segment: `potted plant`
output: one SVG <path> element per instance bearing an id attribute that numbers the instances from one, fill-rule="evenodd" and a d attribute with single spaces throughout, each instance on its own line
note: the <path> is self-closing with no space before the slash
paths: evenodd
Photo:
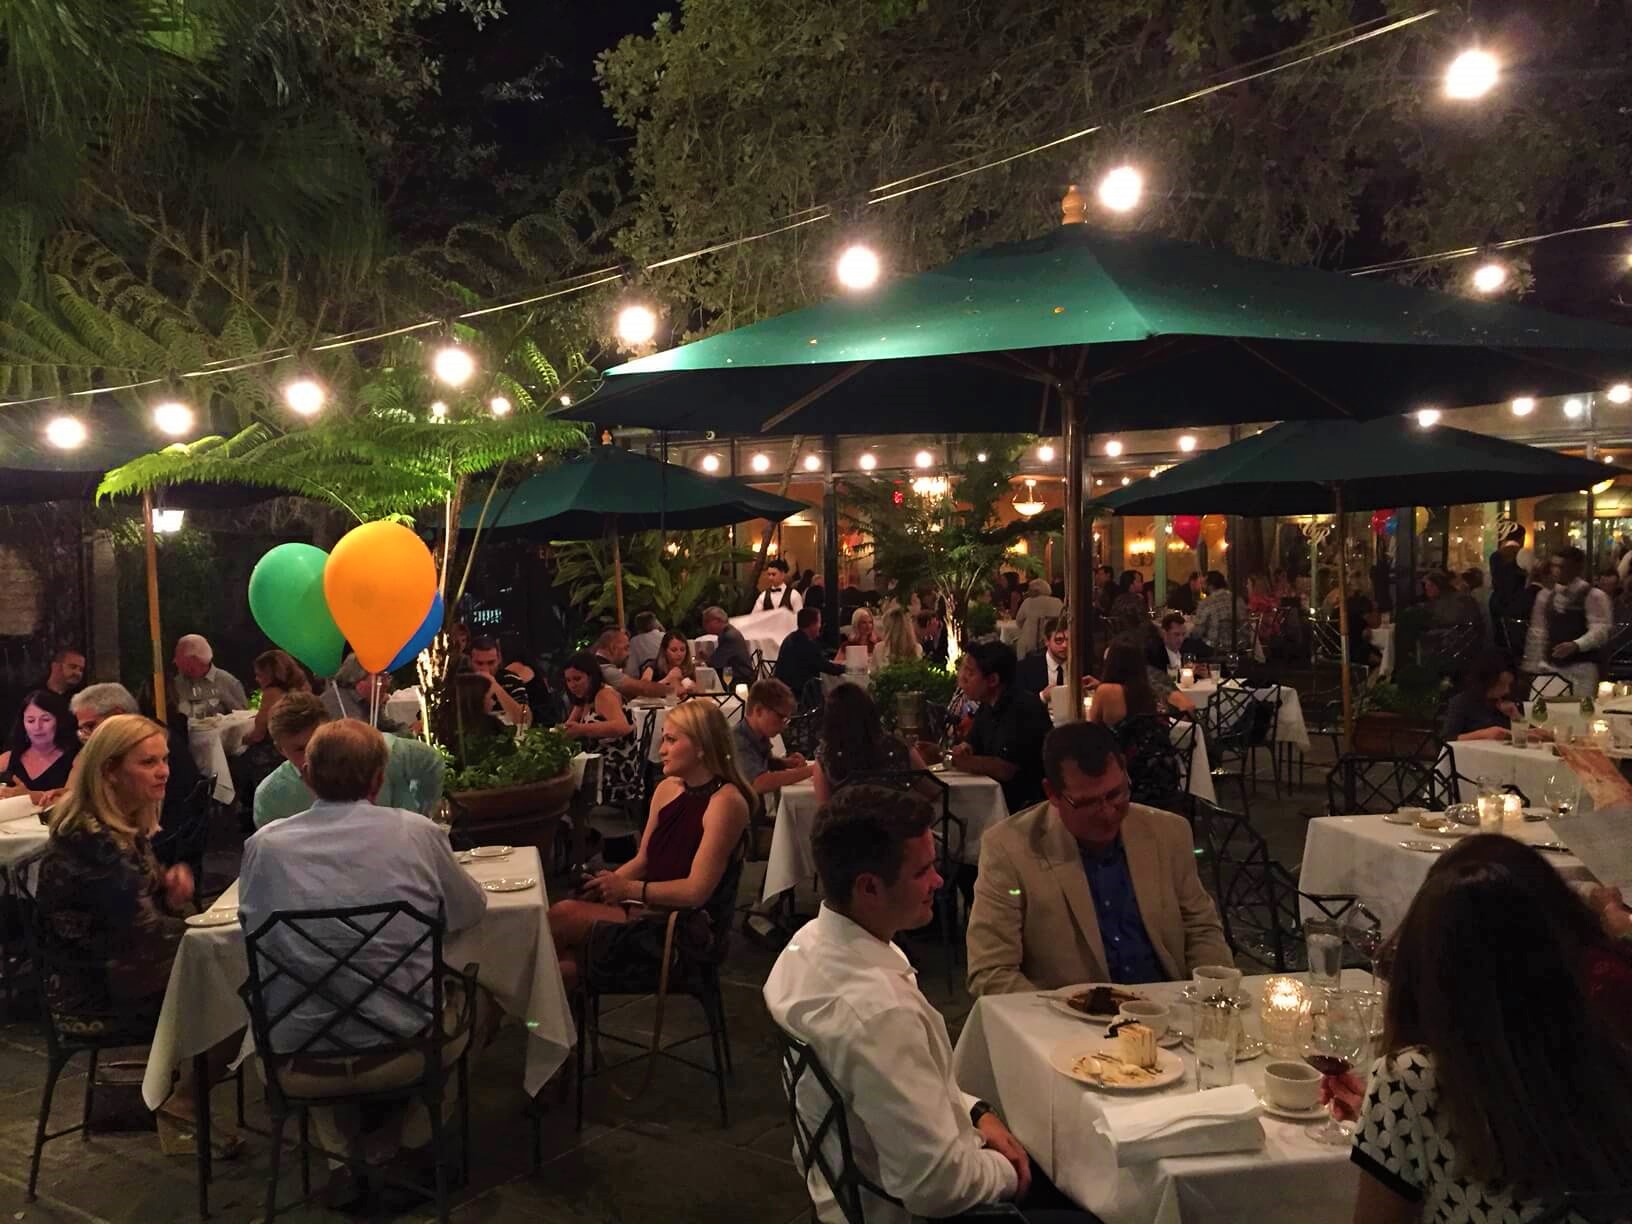
<path id="1" fill-rule="evenodd" d="M 899 696 L 914 693 L 933 708 L 944 707 L 951 699 L 956 683 L 953 673 L 921 659 L 888 664 L 870 678 L 869 690 L 878 708 L 883 725 L 889 730 L 917 732 L 918 728 L 903 728 L 899 726 Z"/>
<path id="2" fill-rule="evenodd" d="M 576 786 L 572 763 L 576 750 L 573 742 L 556 728 L 529 728 L 514 736 L 468 736 L 462 742 L 462 757 L 451 764 L 446 776 L 445 793 L 450 804 L 452 835 L 471 845 L 505 842 L 536 845 L 544 862 L 553 849 L 556 826 L 569 805 Z"/>
<path id="3" fill-rule="evenodd" d="M 1420 751 L 1436 750 L 1427 748 L 1438 728 L 1440 711 L 1445 695 L 1445 681 L 1431 669 L 1419 666 L 1398 667 L 1392 678 L 1379 681 L 1364 693 L 1358 703 L 1353 734 L 1352 751 L 1363 755 L 1376 756 L 1416 755 Z"/>

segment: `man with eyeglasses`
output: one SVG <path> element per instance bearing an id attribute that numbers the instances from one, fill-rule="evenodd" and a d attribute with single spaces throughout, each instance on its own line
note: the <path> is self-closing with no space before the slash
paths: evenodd
<path id="1" fill-rule="evenodd" d="M 1144 983 L 1187 979 L 1197 965 L 1235 963 L 1215 907 L 1199 880 L 1190 828 L 1181 816 L 1131 802 L 1123 754 L 1112 732 L 1101 724 L 1078 722 L 1057 727 L 1046 738 L 1043 754 L 1046 802 L 1017 813 L 984 833 L 968 931 L 968 984 L 973 995 L 1049 990 L 1084 982 Z"/>

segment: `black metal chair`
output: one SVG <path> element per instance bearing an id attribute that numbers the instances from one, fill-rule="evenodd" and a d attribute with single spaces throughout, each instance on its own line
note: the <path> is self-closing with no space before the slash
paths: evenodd
<path id="1" fill-rule="evenodd" d="M 1257 751 L 1265 748 L 1270 756 L 1274 789 L 1277 799 L 1281 793 L 1281 780 L 1279 743 L 1276 739 L 1282 695 L 1279 683 L 1272 681 L 1254 689 L 1255 704 L 1249 738 L 1248 769 L 1255 794 L 1257 774 Z"/>
<path id="2" fill-rule="evenodd" d="M 1575 700 L 1572 680 L 1560 673 L 1544 672 L 1532 675 L 1528 692 L 1527 701 L 1533 701 L 1541 697 L 1548 701 L 1561 700 Z"/>
<path id="3" fill-rule="evenodd" d="M 1111 729 L 1124 753 L 1129 778 L 1131 799 L 1138 803 L 1181 814 L 1185 813 L 1191 754 L 1194 749 L 1196 725 L 1186 719 L 1180 727 L 1162 715 L 1131 715 Z"/>
<path id="4" fill-rule="evenodd" d="M 1532 1217 L 1531 1224 L 1632 1224 L 1632 1185 L 1618 1190 L 1602 1192 L 1567 1192 L 1545 1208 L 1542 1214 Z"/>
<path id="5" fill-rule="evenodd" d="M 798 753 L 813 761 L 820 739 L 823 710 L 818 706 L 813 708 L 807 708 L 789 718 L 782 734 L 783 743 L 788 753 Z"/>
<path id="6" fill-rule="evenodd" d="M 402 901 L 375 905 L 275 912 L 245 938 L 248 976 L 241 990 L 266 1082 L 266 1100 L 271 1122 L 270 1160 L 264 1219 L 274 1220 L 285 1125 L 298 1114 L 303 1198 L 310 1195 L 309 1159 L 311 1151 L 358 1166 L 357 1154 L 330 1152 L 310 1142 L 308 1111 L 332 1106 L 422 1103 L 429 1115 L 437 1218 L 445 1224 L 449 1210 L 448 1156 L 443 1112 L 445 1077 L 450 1068 L 458 1077 L 461 1185 L 469 1180 L 470 1136 L 468 1053 L 477 985 L 474 964 L 459 974 L 443 964 L 443 922 Z M 290 1077 L 333 1075 L 338 1060 L 364 1060 L 374 1070 L 400 1061 L 405 1075 L 387 1087 L 319 1095 L 290 1087 Z M 307 1032 L 313 1007 L 327 1018 Z M 292 1041 L 288 1034 L 297 1014 L 303 1027 Z M 459 987 L 463 997 L 449 997 L 452 984 Z M 389 1024 L 380 1017 L 385 1010 L 397 1017 Z"/>
<path id="7" fill-rule="evenodd" d="M 1252 764 L 1254 760 L 1258 699 L 1250 688 L 1239 684 L 1222 684 L 1197 711 L 1197 721 L 1205 738 L 1212 777 L 1215 784 L 1229 782 L 1239 786 L 1243 809 L 1249 809 Z"/>
<path id="8" fill-rule="evenodd" d="M 869 1198 L 900 1207 L 902 1202 L 881 1188 L 857 1168 L 843 1095 L 810 1047 L 773 1024 L 781 1050 L 780 1071 L 802 1173 L 808 1186 L 810 1173 L 815 1170 L 829 1188 L 846 1224 L 866 1224 L 865 1202 Z M 999 1203 L 972 1209 L 944 1221 L 1024 1220 L 1024 1215 L 1011 1203 Z M 799 1108 L 802 1095 L 811 1116 Z"/>
<path id="9" fill-rule="evenodd" d="M 1292 871 L 1272 858 L 1266 841 L 1243 816 L 1202 800 L 1196 800 L 1194 821 L 1200 857 L 1213 876 L 1213 889 L 1225 935 L 1233 952 L 1277 972 L 1300 971 L 1306 968 L 1299 901 L 1306 898 L 1325 916 L 1338 919 L 1357 899 L 1348 894 L 1303 894 Z"/>
<path id="10" fill-rule="evenodd" d="M 201 777 L 179 808 L 176 818 L 169 827 L 162 828 L 152 840 L 152 848 L 157 859 L 164 865 L 185 864 L 191 869 L 196 885 L 202 886 L 204 855 L 207 847 L 213 810 L 214 774 L 206 774 Z M 199 901 L 206 900 L 201 893 Z"/>
<path id="11" fill-rule="evenodd" d="M 1426 759 L 1420 756 L 1373 756 L 1347 753 L 1339 759 L 1327 776 L 1327 813 L 1333 815 L 1383 814 L 1411 806 L 1440 811 L 1460 800 L 1455 772 L 1445 773 L 1446 754 L 1438 753 Z"/>

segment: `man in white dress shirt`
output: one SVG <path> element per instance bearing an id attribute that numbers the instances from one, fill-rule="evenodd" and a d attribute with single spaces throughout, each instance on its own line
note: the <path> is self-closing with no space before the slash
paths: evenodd
<path id="1" fill-rule="evenodd" d="M 772 558 L 767 562 L 763 572 L 764 588 L 753 604 L 753 611 L 769 611 L 775 609 L 784 609 L 797 614 L 803 607 L 803 596 L 788 585 L 788 565 L 779 558 Z"/>
<path id="2" fill-rule="evenodd" d="M 944 1020 L 919 990 L 911 963 L 892 941 L 895 933 L 927 924 L 939 885 L 930 806 L 917 796 L 868 785 L 841 789 L 817 818 L 812 847 L 825 898 L 818 916 L 798 930 L 778 959 L 763 990 L 772 1017 L 785 1031 L 809 1046 L 842 1094 L 856 1170 L 891 1197 L 862 1192 L 867 1224 L 907 1224 L 912 1220 L 956 1215 L 979 1205 L 1018 1200 L 1046 1198 L 1063 1206 L 1059 1192 L 1034 1173 L 1026 1151 L 988 1105 L 959 1090 L 952 1073 L 953 1053 Z M 818 1167 L 812 1165 L 807 1185 L 821 1224 L 844 1224 L 844 1217 Z M 821 1089 L 807 1079 L 798 1092 L 801 1111 L 816 1125 L 824 1111 Z M 1026 1220 L 1092 1220 L 1085 1212 L 1027 1210 Z"/>
<path id="3" fill-rule="evenodd" d="M 1527 635 L 1524 668 L 1531 676 L 1552 672 L 1570 681 L 1573 699 L 1595 696 L 1607 646 L 1614 629 L 1613 609 L 1608 595 L 1584 579 L 1585 553 L 1578 547 L 1566 546 L 1556 549 L 1552 556 L 1553 588 L 1542 590 L 1536 597 Z"/>

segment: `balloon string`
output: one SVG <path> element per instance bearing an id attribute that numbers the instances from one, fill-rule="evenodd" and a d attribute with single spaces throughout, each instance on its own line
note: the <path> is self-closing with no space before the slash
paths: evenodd
<path id="1" fill-rule="evenodd" d="M 380 673 L 372 673 L 370 688 L 370 725 L 378 729 L 380 704 Z"/>

